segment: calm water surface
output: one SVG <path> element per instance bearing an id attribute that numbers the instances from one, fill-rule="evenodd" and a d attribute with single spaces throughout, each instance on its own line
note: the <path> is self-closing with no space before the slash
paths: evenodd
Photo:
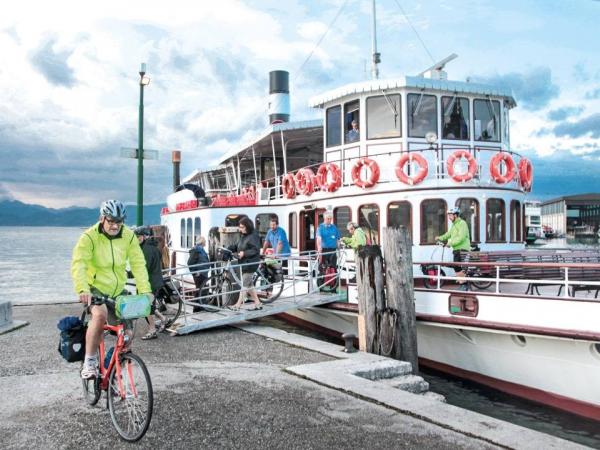
<path id="1" fill-rule="evenodd" d="M 0 291 L 2 300 L 11 300 L 14 304 L 34 302 L 41 303 L 75 301 L 70 272 L 70 261 L 73 247 L 84 229 L 80 228 L 39 227 L 0 227 Z M 431 390 L 444 395 L 449 403 L 461 407 L 596 448 L 600 448 L 600 424 L 516 398 L 473 383 L 432 371 L 428 371 L 422 374 L 431 386 Z M 583 248 L 600 246 L 597 240 L 581 241 L 566 239 L 554 239 L 536 242 L 533 247 L 560 248 L 572 247 Z M 299 329 L 274 318 L 262 319 L 264 324 L 327 340 L 322 336 Z"/>

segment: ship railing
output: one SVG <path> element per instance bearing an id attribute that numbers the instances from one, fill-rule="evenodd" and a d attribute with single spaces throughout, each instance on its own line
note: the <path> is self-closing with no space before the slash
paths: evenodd
<path id="1" fill-rule="evenodd" d="M 449 282 L 456 283 L 481 284 L 486 282 L 492 284 L 489 288 L 480 289 L 471 287 L 474 292 L 487 292 L 516 294 L 513 286 L 526 285 L 527 289 L 523 295 L 533 295 L 535 291 L 540 296 L 539 287 L 558 286 L 558 293 L 552 296 L 574 299 L 579 298 L 576 293 L 580 291 L 587 291 L 594 294 L 594 299 L 599 301 L 598 296 L 600 292 L 600 263 L 504 262 L 500 261 L 478 262 L 469 261 L 463 262 L 428 262 L 413 262 L 414 279 L 429 280 L 425 288 L 440 290 Z M 463 268 L 466 275 L 462 277 L 454 275 L 446 275 L 444 270 L 450 267 L 456 272 Z M 425 273 L 423 267 L 434 268 Z M 456 288 L 451 286 L 450 290 Z"/>
<path id="2" fill-rule="evenodd" d="M 237 263 L 218 260 L 189 266 L 185 264 L 178 264 L 174 267 L 164 270 L 163 273 L 183 300 L 187 313 L 191 309 L 200 305 L 212 311 L 222 310 L 234 303 L 242 289 L 240 285 L 242 268 L 246 266 L 256 266 L 257 262 L 249 263 Z M 281 297 L 292 298 L 295 303 L 301 301 L 303 296 L 317 292 L 323 291 L 327 292 L 332 291 L 330 285 L 339 286 L 342 272 L 341 268 L 345 266 L 345 251 L 326 252 L 306 251 L 305 252 L 293 253 L 289 256 L 276 258 L 281 266 L 283 280 L 261 285 L 259 290 L 264 290 L 272 287 L 276 288 L 283 282 Z M 226 293 L 218 294 L 211 292 L 200 292 L 194 283 L 194 276 L 201 275 L 207 277 L 222 274 L 224 270 L 233 271 L 236 275 L 227 275 L 234 285 Z M 322 271 L 320 265 L 323 256 L 328 256 L 336 253 L 338 257 L 338 267 L 334 281 Z M 229 300 L 225 304 L 217 298 L 224 295 Z M 188 253 L 183 250 L 173 250 L 179 253 Z"/>
<path id="3" fill-rule="evenodd" d="M 362 154 L 357 151 L 353 153 L 347 153 L 345 157 L 334 159 L 329 159 L 324 163 L 335 163 L 340 167 L 342 176 L 342 186 L 350 186 L 354 184 L 352 177 L 352 169 L 358 160 L 365 157 L 372 159 L 378 164 L 380 171 L 379 184 L 398 183 L 399 181 L 396 175 L 396 164 L 401 155 L 405 153 L 419 153 L 427 162 L 428 174 L 424 181 L 431 180 L 442 180 L 451 179 L 447 169 L 447 161 L 451 154 L 458 150 L 467 150 L 474 156 L 477 166 L 477 170 L 473 179 L 475 183 L 493 181 L 490 172 L 489 166 L 494 155 L 503 150 L 499 147 L 450 145 L 445 144 L 438 147 L 413 147 L 406 150 L 401 149 L 381 151 L 374 150 L 371 154 Z M 258 201 L 268 201 L 285 198 L 282 189 L 283 177 L 287 174 L 282 174 L 278 176 L 263 180 L 258 187 Z M 312 170 L 315 175 L 323 162 L 320 162 L 289 171 L 294 175 L 301 169 L 308 168 Z M 414 163 L 408 165 L 406 172 L 409 176 L 413 176 L 420 168 Z M 456 163 L 456 168 L 462 173 L 468 171 L 467 163 L 464 161 Z M 511 182 L 501 185 L 507 188 L 514 188 L 518 186 L 518 176 L 515 176 Z M 521 157 L 521 154 L 508 150 L 503 151 L 510 154 L 516 165 Z M 314 191 L 319 192 L 319 186 L 314 182 Z"/>

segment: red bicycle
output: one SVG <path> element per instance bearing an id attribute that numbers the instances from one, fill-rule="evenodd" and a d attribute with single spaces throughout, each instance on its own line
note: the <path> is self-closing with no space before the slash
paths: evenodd
<path id="1" fill-rule="evenodd" d="M 113 425 L 122 439 L 131 442 L 137 441 L 143 437 L 150 424 L 153 408 L 153 390 L 150 376 L 145 364 L 141 358 L 126 349 L 129 342 L 129 337 L 126 333 L 124 324 L 120 323 L 115 326 L 104 324 L 105 334 L 112 331 L 117 337 L 116 345 L 111 349 L 113 353 L 106 358 L 104 338 L 100 342 L 99 349 L 100 377 L 83 380 L 83 391 L 87 403 L 92 406 L 97 404 L 104 390 L 107 394 L 107 404 Z M 115 300 L 108 297 L 93 296 L 91 304 L 95 305 L 110 304 L 114 305 Z"/>

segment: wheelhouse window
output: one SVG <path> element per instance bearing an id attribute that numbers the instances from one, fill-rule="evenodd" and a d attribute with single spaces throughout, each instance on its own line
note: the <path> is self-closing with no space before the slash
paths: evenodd
<path id="1" fill-rule="evenodd" d="M 487 221 L 486 232 L 486 242 L 505 242 L 505 205 L 503 199 L 492 199 L 487 199 L 486 208 Z"/>
<path id="2" fill-rule="evenodd" d="M 341 123 L 341 106 L 336 106 L 331 108 L 327 109 L 326 114 L 326 121 L 327 141 L 326 143 L 327 147 L 337 146 L 341 144 L 341 132 L 342 128 Z"/>
<path id="3" fill-rule="evenodd" d="M 469 140 L 469 103 L 468 98 L 444 96 L 442 99 L 442 121 L 443 125 L 442 134 L 443 139 Z"/>
<path id="4" fill-rule="evenodd" d="M 277 217 L 277 214 L 266 213 L 258 214 L 255 219 L 255 227 L 258 234 L 261 240 L 261 246 L 263 242 L 270 227 L 270 218 L 273 216 Z"/>
<path id="5" fill-rule="evenodd" d="M 379 226 L 380 222 L 378 205 L 374 204 L 367 204 L 359 207 L 358 212 L 358 224 L 365 233 L 371 245 L 376 245 L 380 243 L 379 234 Z"/>
<path id="6" fill-rule="evenodd" d="M 511 242 L 523 242 L 522 230 L 521 205 L 519 201 L 513 200 L 511 203 L 510 221 L 511 235 Z"/>
<path id="7" fill-rule="evenodd" d="M 500 142 L 500 137 L 501 124 L 500 115 L 500 102 L 487 99 L 476 99 L 473 104 L 474 106 L 474 132 L 475 140 L 480 141 L 485 141 Z"/>
<path id="8" fill-rule="evenodd" d="M 297 224 L 298 224 L 296 211 L 289 214 L 288 220 L 288 224 L 289 236 L 288 235 L 289 242 L 291 247 L 297 247 Z"/>
<path id="9" fill-rule="evenodd" d="M 224 224 L 227 227 L 236 227 L 240 224 L 239 223 L 242 218 L 247 217 L 245 214 L 230 214 L 226 216 Z"/>
<path id="10" fill-rule="evenodd" d="M 196 243 L 197 237 L 198 239 L 201 235 L 201 222 L 199 217 L 196 217 L 194 220 L 194 244 Z"/>
<path id="11" fill-rule="evenodd" d="M 469 235 L 472 242 L 480 242 L 479 224 L 480 222 L 479 204 L 477 200 L 473 198 L 460 198 L 456 203 L 456 205 L 461 211 L 460 217 L 465 220 L 469 228 Z"/>
<path id="12" fill-rule="evenodd" d="M 428 200 L 424 200 L 421 204 L 421 244 L 435 244 L 435 237 L 444 234 L 447 228 L 446 207 L 447 206 L 445 201 L 441 199 L 432 199 Z"/>
<path id="13" fill-rule="evenodd" d="M 426 133 L 431 132 L 437 133 L 437 105 L 436 96 L 432 95 L 416 94 L 408 94 L 408 133 L 409 137 L 425 137 Z"/>
<path id="14" fill-rule="evenodd" d="M 349 143 L 356 142 L 360 140 L 359 104 L 358 100 L 349 102 L 344 105 L 344 142 Z"/>
<path id="15" fill-rule="evenodd" d="M 411 203 L 404 201 L 398 202 L 391 202 L 388 206 L 388 212 L 387 223 L 388 227 L 394 228 L 398 228 L 403 225 L 409 233 L 412 239 L 412 212 Z"/>
<path id="16" fill-rule="evenodd" d="M 192 248 L 193 246 L 193 232 L 192 219 L 188 217 L 186 225 L 186 248 Z"/>
<path id="17" fill-rule="evenodd" d="M 182 248 L 186 248 L 185 244 L 186 240 L 186 228 L 185 219 L 181 219 L 180 224 L 180 247 Z"/>
<path id="18" fill-rule="evenodd" d="M 401 98 L 399 94 L 369 97 L 366 102 L 367 120 L 367 139 L 373 139 L 401 137 Z"/>
<path id="19" fill-rule="evenodd" d="M 338 207 L 333 210 L 333 219 L 336 226 L 341 236 L 349 236 L 349 232 L 347 230 L 347 225 L 351 220 L 351 208 L 344 206 Z"/>

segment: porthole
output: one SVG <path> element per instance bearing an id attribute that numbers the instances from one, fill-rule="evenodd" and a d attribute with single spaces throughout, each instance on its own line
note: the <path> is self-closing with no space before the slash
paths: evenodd
<path id="1" fill-rule="evenodd" d="M 527 341 L 525 337 L 521 335 L 511 335 L 511 338 L 514 343 L 521 347 L 525 347 L 527 343 Z"/>
<path id="2" fill-rule="evenodd" d="M 590 351 L 592 355 L 593 356 L 598 359 L 600 360 L 600 343 L 594 343 L 590 344 Z"/>

